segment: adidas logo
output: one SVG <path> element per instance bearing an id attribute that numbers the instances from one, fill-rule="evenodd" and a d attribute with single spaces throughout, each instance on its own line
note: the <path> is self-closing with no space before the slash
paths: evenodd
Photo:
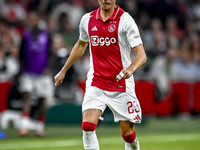
<path id="1" fill-rule="evenodd" d="M 98 31 L 96 26 L 94 26 L 91 31 Z"/>
<path id="2" fill-rule="evenodd" d="M 141 120 L 141 119 L 139 115 L 138 115 L 132 120 Z"/>

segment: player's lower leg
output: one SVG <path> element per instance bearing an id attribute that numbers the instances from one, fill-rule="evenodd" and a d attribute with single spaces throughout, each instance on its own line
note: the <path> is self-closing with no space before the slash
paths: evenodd
<path id="1" fill-rule="evenodd" d="M 121 134 L 125 142 L 125 150 L 140 150 L 140 147 L 139 142 L 136 137 L 135 124 L 129 121 L 120 121 L 120 124 Z"/>
<path id="2" fill-rule="evenodd" d="M 41 137 L 45 137 L 46 135 L 46 133 L 44 129 L 45 127 L 44 117 L 43 116 L 39 116 L 39 117 L 36 124 L 36 136 Z"/>
<path id="3" fill-rule="evenodd" d="M 36 126 L 36 136 L 43 137 L 47 136 L 46 135 L 46 133 L 44 129 L 45 127 L 45 116 L 44 118 L 46 110 L 44 109 L 46 109 L 45 106 L 45 98 L 40 98 L 39 101 L 39 105 L 38 112 L 39 110 L 39 115 Z"/>
<path id="4" fill-rule="evenodd" d="M 122 134 L 122 136 L 125 142 L 125 150 L 140 150 L 140 147 L 138 139 L 136 138 L 136 134 L 135 130 L 132 134 L 126 135 Z"/>
<path id="5" fill-rule="evenodd" d="M 99 144 L 96 133 L 95 130 L 96 132 L 96 124 L 88 122 L 84 122 L 82 123 L 83 137 L 83 141 L 84 149 L 87 150 L 99 150 Z"/>
<path id="6" fill-rule="evenodd" d="M 29 133 L 29 129 L 28 129 L 30 125 L 30 117 L 29 113 L 25 113 L 25 111 L 22 115 L 20 127 L 19 131 L 19 135 L 22 136 L 27 136 Z"/>
<path id="7" fill-rule="evenodd" d="M 19 135 L 22 136 L 27 136 L 29 134 L 30 118 L 30 108 L 29 103 L 30 93 L 28 92 L 24 92 L 23 94 L 22 92 L 23 100 L 23 104 L 24 102 L 23 107 L 22 111 L 23 109 L 21 123 L 19 131 Z"/>

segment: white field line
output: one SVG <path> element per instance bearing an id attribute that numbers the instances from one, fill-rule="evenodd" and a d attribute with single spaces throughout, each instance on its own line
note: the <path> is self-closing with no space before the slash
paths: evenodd
<path id="1" fill-rule="evenodd" d="M 156 143 L 161 142 L 168 142 L 185 141 L 200 141 L 200 135 L 195 133 L 193 134 L 184 134 L 164 135 L 165 134 L 161 135 L 155 135 L 137 136 L 140 138 L 138 138 L 141 144 L 142 143 L 147 143 L 158 142 Z M 113 138 L 104 138 L 99 140 L 100 142 L 100 144 L 104 145 L 112 143 L 119 144 L 123 143 L 122 137 L 121 139 L 116 137 L 117 138 L 111 137 Z M 112 141 L 114 142 L 111 142 Z"/>
<path id="2" fill-rule="evenodd" d="M 158 135 L 154 136 L 146 136 L 144 140 L 140 141 L 142 142 L 146 142 L 144 143 L 149 142 L 169 142 L 182 141 L 186 141 L 199 140 L 200 142 L 200 135 L 198 134 L 180 134 L 178 135 L 162 135 L 156 136 Z"/>
<path id="3" fill-rule="evenodd" d="M 76 139 L 78 140 L 70 140 L 52 141 L 44 142 L 46 141 L 40 142 L 31 142 L 23 143 L 1 144 L 0 142 L 0 150 L 11 150 L 20 149 L 43 148 L 61 147 L 65 147 L 82 145 L 82 143 L 81 139 Z M 142 143 L 163 142 L 167 142 L 186 141 L 190 141 L 195 140 L 200 141 L 200 135 L 196 134 L 178 134 L 174 135 L 160 135 L 144 136 L 140 136 L 140 138 L 139 138 L 141 145 Z M 101 138 L 99 139 L 100 145 L 115 144 L 122 144 L 123 142 L 122 138 L 116 137 L 111 137 L 109 138 Z"/>
<path id="4" fill-rule="evenodd" d="M 0 144 L 0 150 L 6 150 L 11 149 L 9 150 L 20 149 L 24 149 L 39 148 L 46 148 L 51 147 L 49 148 L 56 147 L 63 147 L 67 146 L 65 147 L 72 146 L 81 145 L 80 141 L 76 140 L 67 140 L 65 141 L 60 141 L 44 142 L 31 142 L 21 143 L 5 144 Z"/>

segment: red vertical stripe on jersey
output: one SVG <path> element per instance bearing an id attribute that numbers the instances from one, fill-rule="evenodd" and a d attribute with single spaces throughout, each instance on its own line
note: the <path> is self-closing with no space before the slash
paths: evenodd
<path id="1" fill-rule="evenodd" d="M 115 11 L 114 13 L 107 21 L 103 22 L 100 18 L 99 13 L 98 15 L 100 9 L 97 10 L 91 13 L 91 17 L 89 21 L 88 30 L 90 38 L 90 43 L 91 53 L 93 60 L 94 71 L 93 75 L 94 75 L 91 86 L 95 86 L 98 87 L 103 90 L 121 92 L 125 92 L 126 88 L 125 84 L 125 80 L 123 78 L 120 82 L 116 82 L 116 77 L 123 68 L 120 49 L 118 41 L 118 29 L 120 20 L 120 16 L 125 12 L 120 8 L 118 7 Z"/>

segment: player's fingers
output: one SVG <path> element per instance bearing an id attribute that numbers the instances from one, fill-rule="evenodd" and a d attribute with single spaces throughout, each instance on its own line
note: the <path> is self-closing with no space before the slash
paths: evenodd
<path id="1" fill-rule="evenodd" d="M 124 79 L 127 79 L 131 77 L 131 74 L 128 72 L 127 71 L 124 75 Z"/>
<path id="2" fill-rule="evenodd" d="M 62 80 L 58 80 L 55 82 L 55 86 L 60 85 L 62 82 Z"/>
<path id="3" fill-rule="evenodd" d="M 127 73 L 125 73 L 124 78 L 125 79 L 129 78 L 129 74 Z"/>
<path id="4" fill-rule="evenodd" d="M 124 73 L 121 71 L 116 77 L 117 82 L 119 82 L 123 77 L 124 79 Z"/>
<path id="5" fill-rule="evenodd" d="M 131 73 L 129 71 L 125 70 L 123 70 L 124 75 L 123 78 L 126 79 L 130 78 L 131 77 Z"/>
<path id="6" fill-rule="evenodd" d="M 58 82 L 56 82 L 55 85 L 56 86 L 60 85 L 60 83 Z"/>
<path id="7" fill-rule="evenodd" d="M 58 82 L 55 82 L 55 86 L 59 85 L 58 84 Z"/>

